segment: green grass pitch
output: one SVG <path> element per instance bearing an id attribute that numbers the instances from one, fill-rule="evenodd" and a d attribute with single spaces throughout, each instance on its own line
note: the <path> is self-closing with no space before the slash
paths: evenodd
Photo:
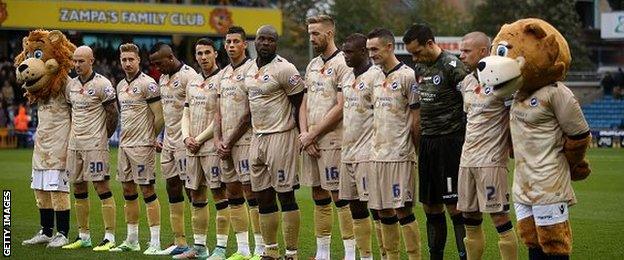
<path id="1" fill-rule="evenodd" d="M 624 149 L 595 149 L 590 150 L 588 155 L 593 171 L 588 180 L 573 184 L 579 203 L 570 209 L 574 241 L 572 259 L 624 259 L 624 208 L 621 203 L 624 202 Z M 12 190 L 12 257 L 18 259 L 129 259 L 148 258 L 138 252 L 134 253 L 98 253 L 87 249 L 77 250 L 47 249 L 43 246 L 21 247 L 21 241 L 30 237 L 39 230 L 39 219 L 33 193 L 29 187 L 32 149 L 22 150 L 0 150 L 0 185 L 3 190 Z M 314 254 L 315 244 L 312 213 L 313 207 L 309 189 L 304 188 L 296 192 L 302 215 L 299 246 L 300 259 L 306 259 Z M 174 241 L 170 232 L 167 198 L 163 181 L 157 180 L 157 189 L 162 208 L 161 239 L 163 247 Z M 90 218 L 92 241 L 97 244 L 103 237 L 103 228 L 98 198 L 90 186 L 91 211 Z M 111 184 L 117 207 L 117 223 L 116 239 L 119 244 L 125 238 L 126 228 L 123 217 L 123 198 L 120 184 L 112 179 Z M 498 259 L 497 235 L 487 216 L 484 222 L 487 240 L 485 259 Z M 426 235 L 423 212 L 421 205 L 416 205 L 414 209 L 421 231 L 422 254 L 425 259 L 428 255 L 426 248 Z M 332 241 L 332 258 L 338 259 L 342 258 L 342 243 L 338 233 L 338 227 L 335 223 Z M 145 217 L 145 206 L 141 205 L 140 238 L 142 249 L 146 248 L 149 235 Z M 453 233 L 449 226 L 446 254 L 446 259 L 457 259 Z M 214 229 L 214 207 L 212 205 L 210 229 L 208 236 L 208 245 L 211 250 L 215 245 Z M 188 240 L 192 242 L 189 207 L 187 203 L 186 218 L 186 232 Z M 72 241 L 77 235 L 74 212 L 72 210 L 70 237 Z M 115 177 L 116 149 L 111 151 L 111 175 Z M 234 236 L 230 234 L 228 253 L 232 253 L 235 249 Z M 527 249 L 520 243 L 520 259 L 527 259 Z M 376 243 L 374 240 L 375 258 L 379 257 Z M 170 257 L 150 257 L 167 259 Z"/>

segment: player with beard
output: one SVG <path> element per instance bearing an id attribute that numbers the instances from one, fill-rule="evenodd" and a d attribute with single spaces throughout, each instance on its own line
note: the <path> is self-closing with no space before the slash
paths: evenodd
<path id="1" fill-rule="evenodd" d="M 338 193 L 339 185 L 341 144 L 343 128 L 342 123 L 343 97 L 342 88 L 351 70 L 345 63 L 344 54 L 334 44 L 335 26 L 333 18 L 326 15 L 319 15 L 307 19 L 309 38 L 314 49 L 318 56 L 311 60 L 307 67 L 305 77 L 306 90 L 300 112 L 300 118 L 299 127 L 301 131 L 299 139 L 305 151 L 302 156 L 302 184 L 312 187 L 312 196 L 315 202 L 314 213 L 314 221 L 317 246 L 315 259 L 329 259 L 333 217 L 332 198 L 337 209 L 338 216 L 345 252 L 345 259 L 355 259 L 355 244 L 353 232 L 353 221 L 350 213 L 348 201 L 339 199 Z"/>

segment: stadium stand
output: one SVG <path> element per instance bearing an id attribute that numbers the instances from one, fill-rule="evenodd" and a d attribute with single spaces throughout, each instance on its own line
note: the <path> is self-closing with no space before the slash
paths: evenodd
<path id="1" fill-rule="evenodd" d="M 598 99 L 591 103 L 582 107 L 585 116 L 589 124 L 591 129 L 609 129 L 624 128 L 624 99 L 615 99 L 610 95 L 606 95 L 599 99 Z"/>

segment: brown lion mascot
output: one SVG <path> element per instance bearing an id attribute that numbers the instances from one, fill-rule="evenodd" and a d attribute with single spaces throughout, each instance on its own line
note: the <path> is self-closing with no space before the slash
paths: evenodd
<path id="1" fill-rule="evenodd" d="M 69 79 L 68 73 L 72 67 L 72 55 L 76 47 L 59 31 L 34 30 L 30 32 L 28 36 L 23 38 L 23 50 L 15 59 L 16 72 L 17 80 L 25 90 L 29 102 L 37 105 L 39 121 L 37 127 L 32 162 L 32 176 L 31 187 L 34 191 L 37 205 L 39 209 L 41 230 L 33 237 L 22 242 L 22 245 L 45 244 L 49 247 L 61 247 L 69 242 L 67 238 L 69 230 L 70 206 L 68 175 L 65 169 L 69 131 L 71 121 L 70 108 L 67 102 L 66 85 Z M 52 234 L 56 217 L 57 234 Z"/>
<path id="2" fill-rule="evenodd" d="M 513 142 L 515 161 L 515 169 L 513 183 L 513 195 L 518 223 L 518 233 L 529 250 L 529 259 L 568 259 L 572 249 L 572 239 L 568 207 L 576 203 L 576 198 L 570 181 L 585 179 L 591 171 L 584 155 L 591 141 L 589 129 L 578 102 L 571 90 L 562 83 L 570 66 L 571 58 L 569 47 L 564 37 L 551 25 L 543 20 L 530 18 L 504 25 L 492 43 L 491 56 L 482 59 L 477 67 L 480 83 L 493 87 L 498 94 L 505 95 L 515 92 L 510 114 L 510 129 Z"/>

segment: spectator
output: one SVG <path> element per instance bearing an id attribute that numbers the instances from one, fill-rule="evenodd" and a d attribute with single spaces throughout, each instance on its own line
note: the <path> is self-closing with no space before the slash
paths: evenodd
<path id="1" fill-rule="evenodd" d="M 606 72 L 603 78 L 600 83 L 603 89 L 604 96 L 605 95 L 612 95 L 613 91 L 614 88 L 616 83 L 614 78 L 611 72 Z"/>
<path id="2" fill-rule="evenodd" d="M 615 83 L 615 87 L 613 89 L 613 98 L 616 99 L 621 99 L 623 94 L 624 82 L 624 73 L 622 70 L 622 68 L 618 68 L 618 72 L 616 74 L 614 78 Z"/>
<path id="3" fill-rule="evenodd" d="M 18 114 L 14 119 L 15 133 L 17 137 L 18 141 L 18 148 L 26 148 L 27 146 L 28 130 L 28 124 L 30 120 L 30 118 L 26 112 L 26 108 L 22 105 L 20 105 L 18 110 Z"/>
<path id="4" fill-rule="evenodd" d="M 6 107 L 4 102 L 2 101 L 0 101 L 0 128 L 6 128 L 8 125 L 8 114 L 5 108 Z"/>
<path id="5" fill-rule="evenodd" d="M 4 101 L 8 103 L 10 105 L 14 104 L 15 98 L 15 96 L 13 88 L 10 83 L 11 82 L 7 80 L 3 82 L 3 85 L 1 90 Z"/>

